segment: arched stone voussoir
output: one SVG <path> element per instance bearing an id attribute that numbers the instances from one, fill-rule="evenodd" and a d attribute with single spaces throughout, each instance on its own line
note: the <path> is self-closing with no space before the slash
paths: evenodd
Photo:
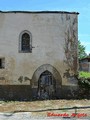
<path id="1" fill-rule="evenodd" d="M 56 81 L 56 86 L 61 86 L 62 84 L 62 79 L 60 74 L 57 70 L 56 68 L 49 64 L 45 64 L 41 65 L 41 66 L 37 68 L 32 77 L 32 87 L 35 87 L 33 86 L 38 87 L 38 81 L 40 76 L 43 72 L 48 71 L 52 73 Z"/>

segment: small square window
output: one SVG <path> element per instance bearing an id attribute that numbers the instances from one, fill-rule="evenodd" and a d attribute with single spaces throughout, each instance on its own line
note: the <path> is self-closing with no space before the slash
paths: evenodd
<path id="1" fill-rule="evenodd" d="M 6 68 L 5 67 L 5 58 L 0 58 L 0 69 Z"/>

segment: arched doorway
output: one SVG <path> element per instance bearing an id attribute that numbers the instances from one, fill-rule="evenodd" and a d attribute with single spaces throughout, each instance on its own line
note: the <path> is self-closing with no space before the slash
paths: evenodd
<path id="1" fill-rule="evenodd" d="M 53 76 L 51 72 L 50 74 L 50 72 L 46 70 L 46 71 L 41 74 L 38 81 L 38 98 L 41 99 L 54 99 L 55 98 L 56 86 L 56 82 L 54 76 Z"/>
<path id="2" fill-rule="evenodd" d="M 43 91 L 46 92 L 50 95 L 49 96 L 49 98 L 47 95 L 47 99 L 51 99 L 56 98 L 54 97 L 60 98 L 61 94 L 62 80 L 60 73 L 58 72 L 56 68 L 49 64 L 45 64 L 41 65 L 41 66 L 37 68 L 32 77 L 31 83 L 32 93 L 32 99 L 37 99 L 39 98 L 40 100 L 41 96 L 41 89 L 44 89 L 44 85 L 46 87 L 46 84 L 48 87 L 46 88 L 48 89 Z M 48 83 L 43 81 L 49 81 L 48 84 L 48 86 L 46 83 Z M 41 87 L 43 82 L 43 88 L 40 88 L 40 85 Z M 48 92 L 46 91 L 50 91 L 51 92 Z M 52 89 L 54 90 L 49 90 Z M 54 92 L 54 96 L 53 94 Z M 44 79 L 46 80 L 43 80 Z"/>

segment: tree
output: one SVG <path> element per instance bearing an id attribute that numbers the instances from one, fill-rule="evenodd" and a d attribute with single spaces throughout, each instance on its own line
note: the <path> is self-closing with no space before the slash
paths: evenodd
<path id="1" fill-rule="evenodd" d="M 81 44 L 80 40 L 78 40 L 78 58 L 81 59 L 87 57 L 87 55 L 85 51 L 85 46 Z"/>

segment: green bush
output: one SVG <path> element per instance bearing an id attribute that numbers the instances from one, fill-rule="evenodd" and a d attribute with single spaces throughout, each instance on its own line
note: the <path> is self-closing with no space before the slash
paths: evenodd
<path id="1" fill-rule="evenodd" d="M 88 89 L 90 89 L 90 79 L 86 78 L 80 78 L 78 82 L 81 87 Z"/>
<path id="2" fill-rule="evenodd" d="M 90 72 L 86 72 L 83 71 L 79 72 L 79 78 L 90 78 Z"/>
<path id="3" fill-rule="evenodd" d="M 86 72 L 79 72 L 78 85 L 79 83 L 79 97 L 82 98 L 90 98 L 90 73 Z"/>

